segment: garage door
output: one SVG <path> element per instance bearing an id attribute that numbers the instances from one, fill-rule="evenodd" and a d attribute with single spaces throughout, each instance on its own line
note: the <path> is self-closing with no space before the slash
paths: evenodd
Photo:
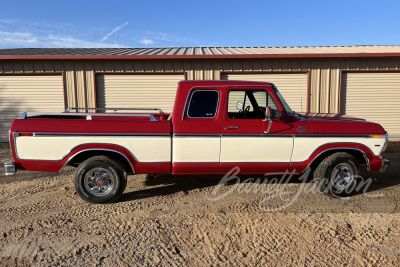
<path id="1" fill-rule="evenodd" d="M 8 131 L 12 121 L 18 117 L 24 112 L 30 111 L 33 112 L 60 112 L 65 110 L 64 100 L 63 81 L 61 75 L 25 75 L 21 76 L 17 75 L 0 75 L 0 142 L 8 142 Z"/>
<path id="2" fill-rule="evenodd" d="M 308 100 L 307 96 L 308 74 L 306 73 L 276 73 L 240 74 L 234 73 L 236 74 L 223 74 L 221 79 L 228 80 L 239 80 L 250 81 L 271 82 L 275 84 L 282 95 L 293 111 L 302 112 L 306 112 Z"/>
<path id="3" fill-rule="evenodd" d="M 185 79 L 184 74 L 102 74 L 96 76 L 97 103 L 99 108 L 160 108 L 165 112 L 170 113 L 172 111 L 175 98 L 178 82 Z"/>
<path id="4" fill-rule="evenodd" d="M 390 137 L 400 137 L 400 73 L 350 73 L 343 73 L 342 83 L 341 104 L 341 113 L 352 116 L 363 118 L 373 122 L 376 122 L 381 124 L 389 134 Z"/>

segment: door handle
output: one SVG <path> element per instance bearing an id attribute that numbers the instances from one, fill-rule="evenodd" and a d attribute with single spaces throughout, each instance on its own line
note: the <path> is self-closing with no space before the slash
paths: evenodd
<path id="1" fill-rule="evenodd" d="M 237 126 L 229 126 L 228 129 L 238 129 L 241 127 Z"/>

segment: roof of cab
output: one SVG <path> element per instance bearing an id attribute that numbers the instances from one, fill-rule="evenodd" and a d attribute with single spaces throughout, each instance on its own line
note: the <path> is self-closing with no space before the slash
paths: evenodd
<path id="1" fill-rule="evenodd" d="M 188 87 L 203 86 L 217 86 L 221 87 L 238 86 L 273 86 L 273 83 L 267 82 L 244 81 L 226 80 L 193 80 L 187 81 L 180 81 L 179 85 L 182 86 Z"/>

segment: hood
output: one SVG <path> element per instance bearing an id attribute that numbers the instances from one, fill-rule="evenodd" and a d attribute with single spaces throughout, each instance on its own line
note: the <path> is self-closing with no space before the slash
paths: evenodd
<path id="1" fill-rule="evenodd" d="M 386 134 L 386 132 L 382 126 L 378 123 L 370 122 L 364 119 L 354 117 L 346 115 L 336 114 L 309 113 L 304 115 L 311 126 L 313 134 L 369 134 Z"/>
<path id="2" fill-rule="evenodd" d="M 331 120 L 343 120 L 362 121 L 366 121 L 365 119 L 354 117 L 349 115 L 345 115 L 334 113 L 301 113 L 299 114 L 303 115 L 308 118 L 321 118 Z"/>

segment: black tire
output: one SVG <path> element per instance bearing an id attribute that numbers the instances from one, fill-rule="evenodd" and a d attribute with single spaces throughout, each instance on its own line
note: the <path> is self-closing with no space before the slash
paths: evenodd
<path id="1" fill-rule="evenodd" d="M 127 182 L 127 176 L 126 172 L 121 164 L 105 156 L 97 156 L 90 158 L 80 164 L 76 171 L 74 183 L 78 195 L 85 201 L 91 203 L 111 203 L 117 200 L 125 190 Z"/>
<path id="2" fill-rule="evenodd" d="M 345 197 L 350 196 L 356 193 L 357 189 L 359 168 L 357 160 L 351 155 L 345 152 L 337 152 L 325 158 L 317 167 L 314 171 L 313 175 L 313 179 L 317 186 L 320 192 L 336 197 Z"/>

